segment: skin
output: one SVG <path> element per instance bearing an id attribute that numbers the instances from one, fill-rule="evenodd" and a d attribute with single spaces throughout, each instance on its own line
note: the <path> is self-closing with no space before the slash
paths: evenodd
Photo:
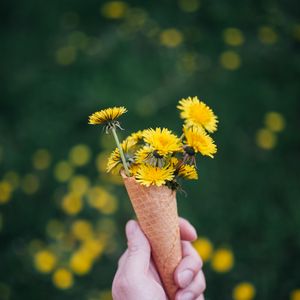
<path id="1" fill-rule="evenodd" d="M 150 244 L 136 221 L 130 220 L 126 226 L 126 234 L 128 243 L 128 247 L 119 260 L 117 271 L 114 278 L 112 289 L 113 300 L 168 300 L 158 274 L 151 257 L 151 251 Z M 202 269 L 202 261 L 198 254 L 190 242 L 197 238 L 197 234 L 195 229 L 189 222 L 180 217 L 180 230 L 183 258 L 177 267 L 174 273 L 174 278 L 175 282 L 178 286 L 178 290 L 176 294 L 175 300 L 204 300 L 203 293 L 206 287 L 205 278 Z"/>

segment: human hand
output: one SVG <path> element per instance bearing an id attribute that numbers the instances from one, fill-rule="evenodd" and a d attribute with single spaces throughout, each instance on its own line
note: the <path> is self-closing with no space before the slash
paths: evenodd
<path id="1" fill-rule="evenodd" d="M 112 290 L 113 300 L 168 300 L 157 271 L 151 257 L 151 248 L 147 239 L 136 221 L 130 220 L 126 226 L 126 234 L 128 242 L 128 247 L 119 260 L 118 267 L 113 283 Z M 204 300 L 203 293 L 206 285 L 204 275 L 202 271 L 202 261 L 198 254 L 190 242 L 196 239 L 197 235 L 195 229 L 189 222 L 182 218 L 179 221 L 183 257 L 176 269 L 174 273 L 174 280 L 178 287 L 175 300 Z"/>

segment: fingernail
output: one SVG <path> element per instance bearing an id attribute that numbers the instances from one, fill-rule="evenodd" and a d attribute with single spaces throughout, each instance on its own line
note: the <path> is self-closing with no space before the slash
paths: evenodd
<path id="1" fill-rule="evenodd" d="M 127 235 L 131 236 L 132 235 L 133 235 L 137 228 L 137 223 L 135 221 L 131 220 L 127 223 L 126 229 Z"/>
<path id="2" fill-rule="evenodd" d="M 183 294 L 180 298 L 180 300 L 193 300 L 194 298 L 194 294 L 190 292 L 187 292 Z"/>
<path id="3" fill-rule="evenodd" d="M 194 276 L 194 273 L 190 270 L 186 269 L 188 270 L 185 270 L 178 274 L 178 280 L 181 287 L 184 288 L 191 282 Z M 184 297 L 183 299 L 185 299 Z"/>

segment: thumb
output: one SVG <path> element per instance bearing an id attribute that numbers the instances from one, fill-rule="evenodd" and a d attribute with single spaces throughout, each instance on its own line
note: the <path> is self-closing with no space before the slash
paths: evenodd
<path id="1" fill-rule="evenodd" d="M 140 274 L 142 272 L 146 273 L 148 271 L 150 260 L 151 250 L 150 245 L 146 237 L 142 231 L 139 225 L 136 221 L 130 220 L 126 226 L 126 234 L 128 242 L 128 252 L 126 260 L 124 266 L 126 271 L 131 273 Z"/>

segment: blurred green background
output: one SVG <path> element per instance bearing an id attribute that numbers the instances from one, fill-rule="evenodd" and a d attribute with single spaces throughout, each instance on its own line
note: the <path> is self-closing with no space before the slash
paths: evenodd
<path id="1" fill-rule="evenodd" d="M 176 105 L 181 98 L 196 95 L 211 107 L 219 118 L 219 130 L 214 136 L 219 150 L 214 159 L 203 158 L 198 161 L 200 181 L 184 183 L 188 196 L 178 195 L 179 213 L 194 224 L 200 236 L 194 245 L 203 258 L 207 282 L 206 299 L 262 300 L 281 299 L 300 300 L 299 254 L 300 240 L 299 170 L 300 166 L 300 108 L 299 99 L 300 41 L 299 2 L 294 0 L 225 1 L 191 0 L 142 2 L 138 1 L 20 1 L 1 1 L 1 80 L 0 117 L 0 299 L 70 299 L 111 300 L 110 289 L 118 258 L 125 248 L 124 225 L 133 213 L 123 186 L 118 178 L 107 175 L 104 170 L 107 153 L 115 148 L 111 138 L 103 135 L 100 127 L 87 126 L 87 117 L 94 111 L 114 105 L 127 107 L 129 111 L 122 119 L 123 137 L 139 129 L 158 126 L 170 128 L 180 134 L 181 123 Z"/>

